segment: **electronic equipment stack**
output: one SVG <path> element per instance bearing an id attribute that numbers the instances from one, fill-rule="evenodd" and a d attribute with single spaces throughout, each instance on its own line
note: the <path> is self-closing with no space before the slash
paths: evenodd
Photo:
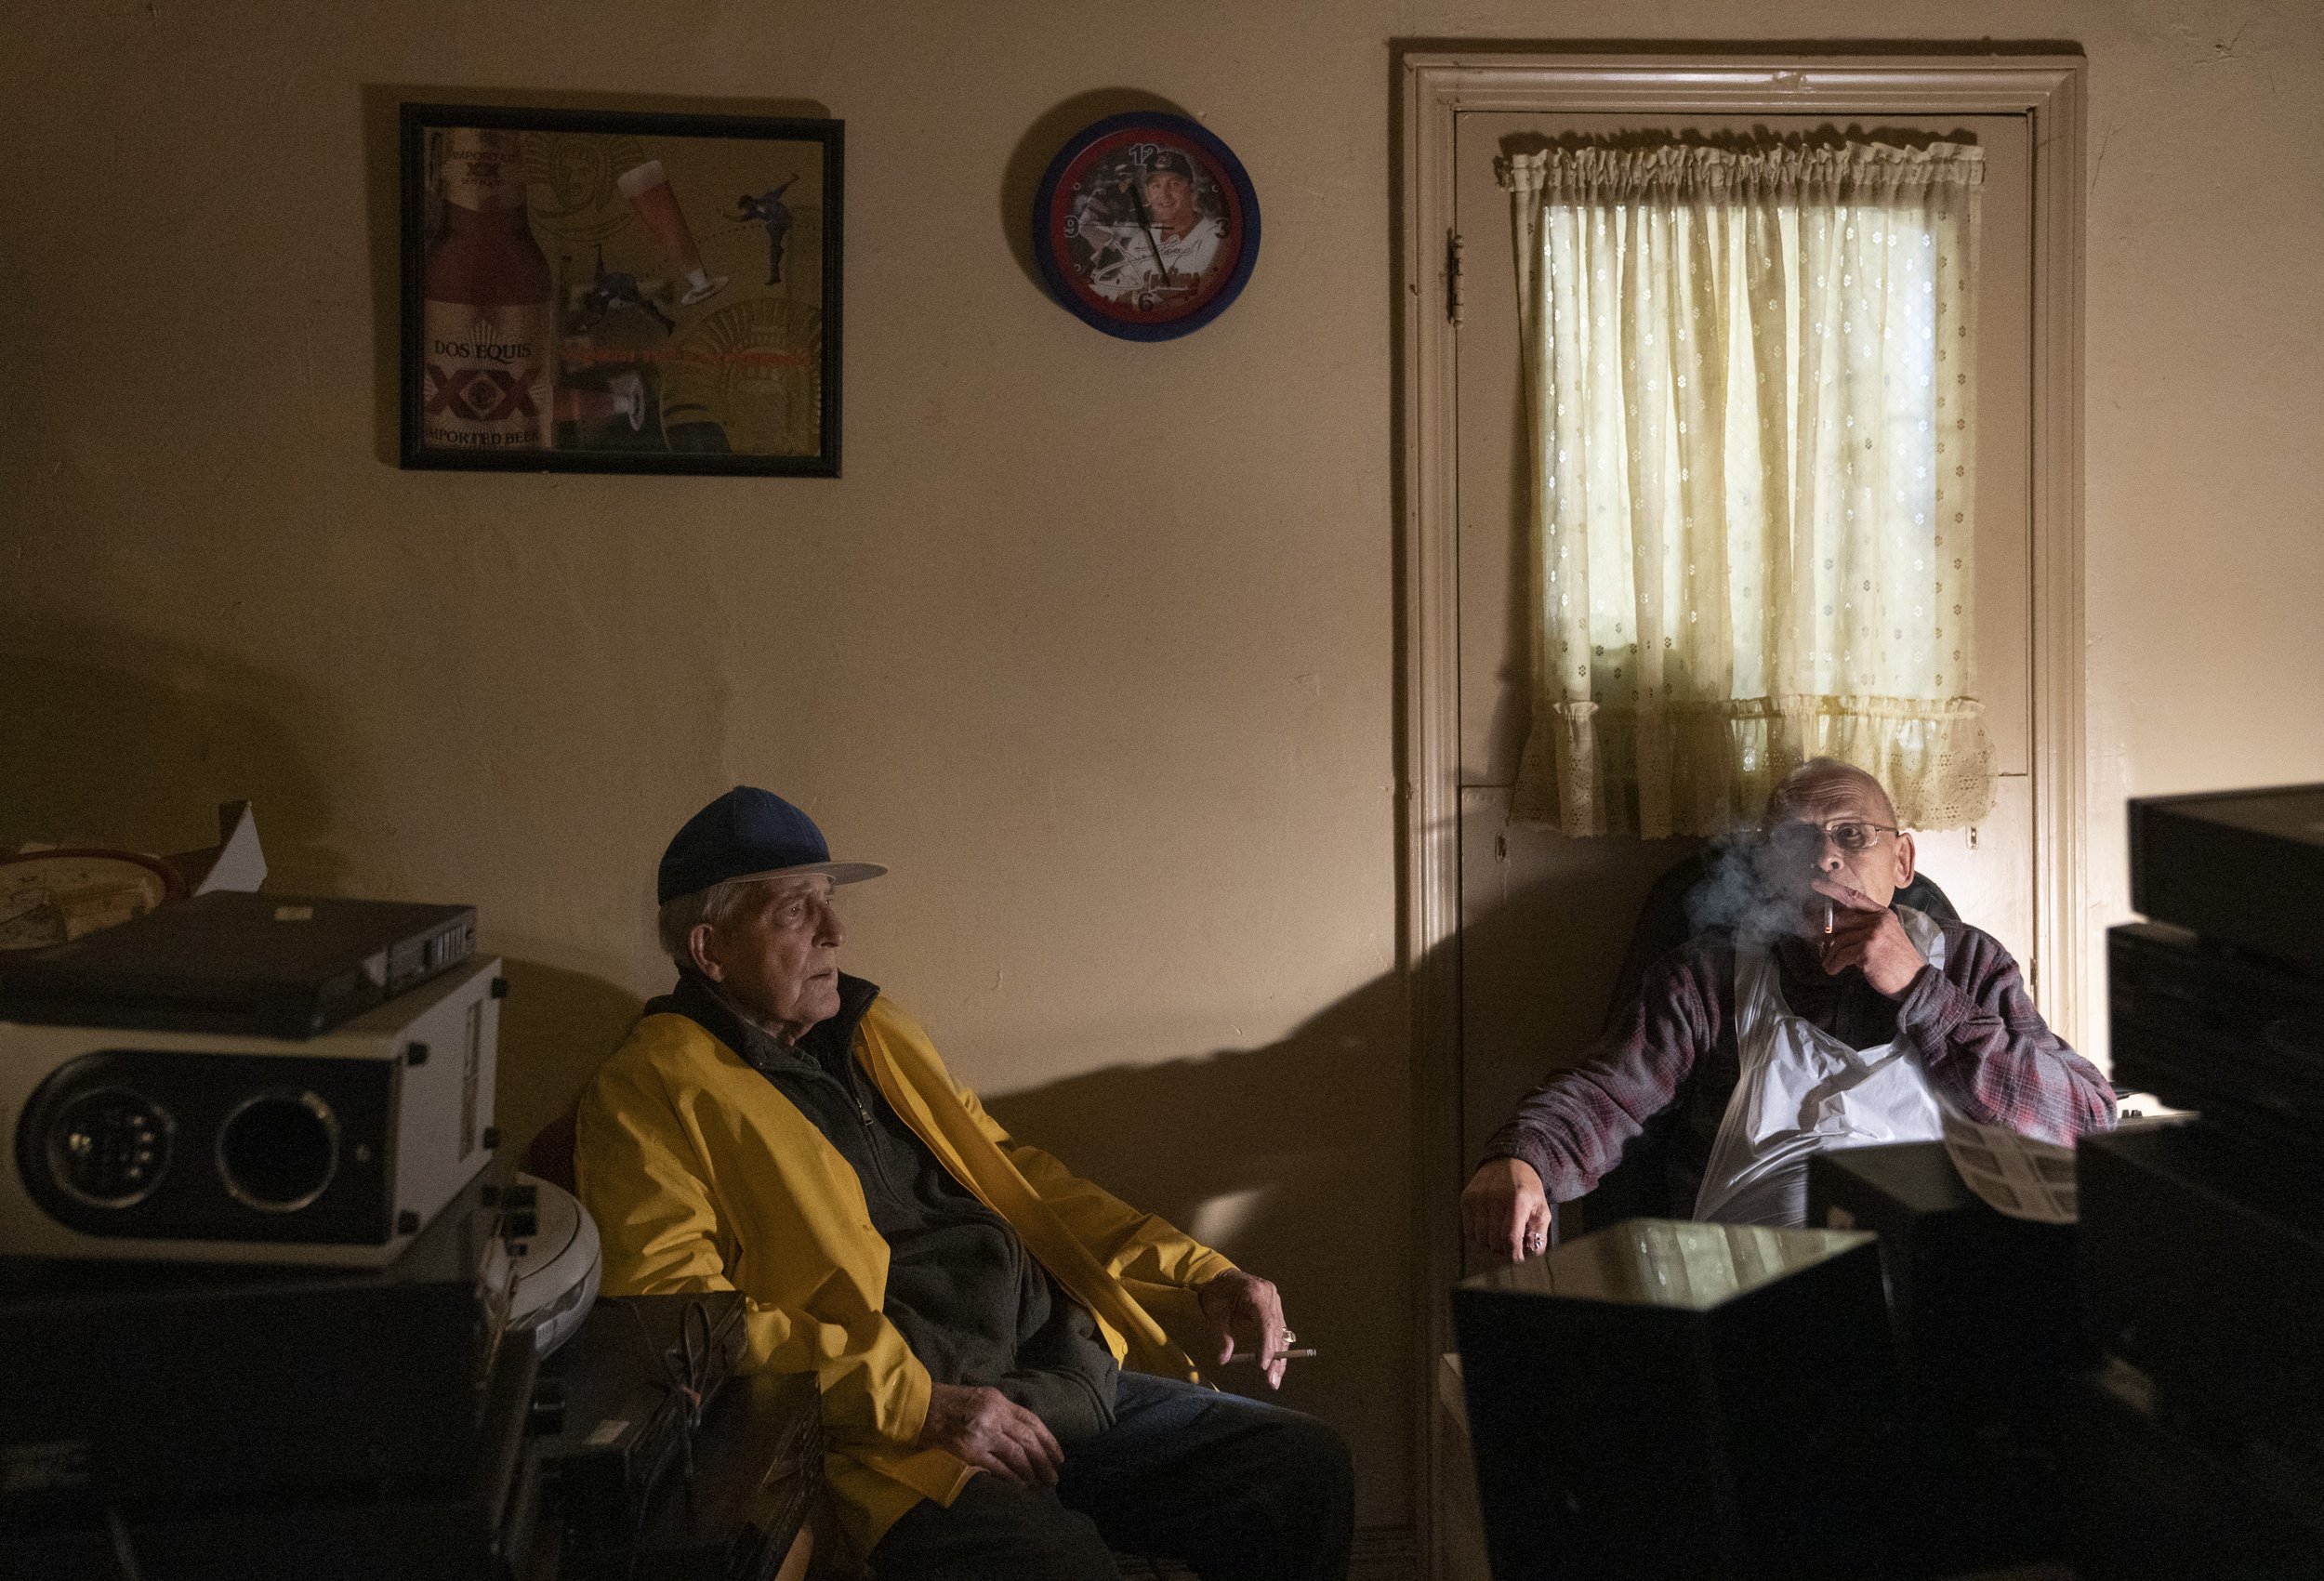
<path id="1" fill-rule="evenodd" d="M 655 1499 L 679 1480 L 679 1467 L 691 1459 L 691 1441 L 739 1365 L 745 1341 L 745 1299 L 735 1292 L 604 1298 L 597 1302 L 553 1368 L 563 1393 L 562 1424 L 539 1445 L 547 1478 L 561 1514 L 569 1570 L 580 1556 L 611 1554 L 614 1567 L 623 1566 Z"/>
<path id="2" fill-rule="evenodd" d="M 737 1372 L 744 1354 L 746 1301 L 733 1291 L 713 1292 L 600 1299 L 548 1369 L 562 1390 L 561 1424 L 539 1443 L 546 1515 L 559 1528 L 561 1581 L 687 1581 L 794 1574 L 812 1549 L 807 1513 L 823 1482 L 820 1396 L 812 1375 Z"/>
<path id="3" fill-rule="evenodd" d="M 475 960 L 473 909 L 216 892 L 67 942 L 0 958 L 0 1573 L 57 1577 L 461 1577 L 509 1581 L 533 1574 L 541 1486 L 534 1439 L 539 1360 L 530 1331 L 510 1323 L 513 1222 L 493 1157 L 500 963 Z"/>
<path id="4" fill-rule="evenodd" d="M 2151 920 L 2111 929 L 2107 947 L 2115 1081 L 2198 1116 L 2084 1139 L 2078 1152 L 2083 1315 L 2106 1359 L 2069 1390 L 2064 1416 L 2075 1511 L 2075 1563 L 2082 1581 L 2158 1581 L 2199 1575 L 2258 1581 L 2324 1576 L 2324 1347 L 2316 1340 L 2317 1313 L 2324 1311 L 2324 785 L 2135 800 L 2130 804 L 2132 905 Z"/>

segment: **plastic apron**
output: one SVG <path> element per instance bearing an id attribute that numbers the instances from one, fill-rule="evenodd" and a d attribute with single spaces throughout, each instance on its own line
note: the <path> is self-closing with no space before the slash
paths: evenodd
<path id="1" fill-rule="evenodd" d="M 1737 938 L 1735 990 L 1739 1077 L 1713 1141 L 1695 1208 L 1695 1219 L 1770 1226 L 1801 1226 L 1805 1219 L 1807 1159 L 1816 1153 L 1860 1146 L 1942 1139 L 1940 1101 L 1907 1039 L 1859 1050 L 1792 1013 L 1781 995 L 1779 968 L 1764 939 Z M 1912 942 L 1932 965 L 1944 966 L 1945 942 L 1940 925 L 1914 909 L 1897 906 L 1895 913 Z"/>

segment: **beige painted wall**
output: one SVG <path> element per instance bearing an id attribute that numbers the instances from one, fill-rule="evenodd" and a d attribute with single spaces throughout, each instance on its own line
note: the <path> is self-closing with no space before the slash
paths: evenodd
<path id="1" fill-rule="evenodd" d="M 1289 1390 L 1354 1438 L 1368 1522 L 1407 1518 L 1407 1046 L 1396 993 L 1389 112 L 1392 38 L 2038 38 L 2079 42 L 2092 58 L 2087 440 L 2093 926 L 2122 912 L 2122 796 L 2324 775 L 2323 540 L 2311 480 L 2324 455 L 2324 12 L 2314 4 L 1969 1 L 1935 8 L 1813 1 L 1190 4 L 1131 39 L 1120 10 L 1063 4 L 294 5 L 284 0 L 76 2 L 16 8 L 0 70 L 0 836 L 73 832 L 161 848 L 196 843 L 218 796 L 253 795 L 284 887 L 478 902 L 490 947 L 520 961 L 503 1075 L 512 1129 L 552 1114 L 664 976 L 648 933 L 651 863 L 696 804 L 739 779 L 774 785 L 813 810 L 839 846 L 896 868 L 850 899 L 852 963 L 921 1014 L 958 1070 L 1029 1135 L 1284 1281 L 1301 1333 L 1325 1349 Z M 823 108 L 849 123 L 845 477 L 838 481 L 430 476 L 385 465 L 391 240 L 379 110 L 408 90 L 482 99 L 517 88 Z M 1206 119 L 1247 161 L 1265 205 L 1265 250 L 1244 299 L 1206 333 L 1149 348 L 1100 337 L 1049 303 L 1021 268 L 1003 185 L 1029 129 L 1065 99 L 1112 86 L 1145 90 Z"/>

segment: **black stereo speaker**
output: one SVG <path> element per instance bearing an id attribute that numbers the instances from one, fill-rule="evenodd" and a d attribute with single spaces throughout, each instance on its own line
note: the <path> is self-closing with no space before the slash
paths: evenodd
<path id="1" fill-rule="evenodd" d="M 2132 908 L 2156 921 L 2175 925 L 2315 974 L 2324 975 L 2324 916 L 2316 903 L 2324 888 L 2324 785 L 2308 785 L 2132 799 L 2128 806 Z"/>
<path id="2" fill-rule="evenodd" d="M 2127 1088 L 2153 1092 L 2164 1101 L 2296 1150 L 2324 1154 L 2324 977 L 2303 974 L 2172 926 L 2133 924 L 2111 928 L 2107 935 L 2111 1045 L 2115 1080 Z"/>
<path id="3" fill-rule="evenodd" d="M 441 1446 L 429 1478 L 278 1488 L 232 1498 L 150 1500 L 110 1505 L 102 1514 L 44 1512 L 0 1521 L 0 1574 L 40 1577 L 40 1581 L 115 1581 L 131 1574 L 165 1581 L 508 1581 L 543 1574 L 554 1544 L 539 1540 L 541 1481 L 527 1433 L 534 1416 L 536 1358 L 523 1337 L 516 1335 L 498 1356 L 472 1440 Z"/>
<path id="4" fill-rule="evenodd" d="M 1880 1574 L 1895 1538 L 1888 1506 L 1896 1487 L 1889 1442 L 1895 1370 L 1878 1250 L 1870 1234 L 1633 1219 L 1561 1246 L 1545 1257 L 1466 1281 L 1452 1293 L 1482 1509 L 1496 1581 L 1657 1581 L 1676 1576 L 1722 1581 L 1855 1581 Z"/>
<path id="5" fill-rule="evenodd" d="M 2053 1515 L 2059 1495 L 2055 1422 L 2059 1396 L 2071 1374 L 2095 1358 L 2080 1324 L 2074 1227 L 2007 1218 L 1965 1186 L 1942 1141 L 1832 1150 L 1811 1158 L 1808 1172 L 1808 1220 L 1818 1227 L 1871 1231 L 1880 1240 L 1900 1367 L 1905 1455 L 1899 1469 L 1919 1490 L 1899 1510 L 1906 1528 L 1906 1574 L 1949 1574 L 2055 1558 L 2062 1540 Z"/>
<path id="6" fill-rule="evenodd" d="M 0 1259 L 0 1512 L 27 1505 L 79 1507 L 240 1495 L 271 1489 L 456 1479 L 474 1461 L 506 1321 L 512 1271 L 492 1182 L 476 1180 L 386 1270 L 283 1270 L 233 1266 Z"/>
<path id="7" fill-rule="evenodd" d="M 2205 1121 L 2085 1137 L 2078 1149 L 2084 1300 L 2092 1331 L 2106 1350 L 2150 1376 L 2163 1405 L 2180 1416 L 2206 1420 L 2232 1436 L 2262 1440 L 2324 1473 L 2324 1350 L 2316 1327 L 2324 1307 L 2324 1165 L 2295 1153 L 2251 1141 Z"/>
<path id="8" fill-rule="evenodd" d="M 2189 1431 L 2157 1410 L 2150 1378 L 2114 1357 L 2072 1381 L 2066 1391 L 2060 1423 L 2067 1495 L 2056 1513 L 2078 1581 L 2324 1581 L 2324 1482 L 2268 1456 L 2261 1447 Z"/>

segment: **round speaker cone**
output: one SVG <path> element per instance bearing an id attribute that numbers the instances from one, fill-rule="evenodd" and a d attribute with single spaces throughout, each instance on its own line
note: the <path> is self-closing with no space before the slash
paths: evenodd
<path id="1" fill-rule="evenodd" d="M 220 1127 L 217 1146 L 218 1169 L 228 1192 L 244 1206 L 264 1212 L 289 1213 L 309 1206 L 322 1194 L 337 1173 L 339 1131 L 336 1115 L 323 1100 L 310 1092 L 278 1090 L 254 1095 L 232 1109 Z"/>

